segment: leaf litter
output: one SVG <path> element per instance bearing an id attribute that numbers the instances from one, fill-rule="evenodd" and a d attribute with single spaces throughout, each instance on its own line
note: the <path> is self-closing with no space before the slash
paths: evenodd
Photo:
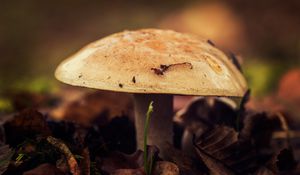
<path id="1" fill-rule="evenodd" d="M 48 114 L 38 112 L 40 108 L 36 107 L 29 109 L 21 108 L 12 118 L 3 124 L 5 138 L 0 149 L 0 172 L 4 174 L 89 174 L 115 174 L 130 175 L 137 174 L 146 175 L 143 150 L 136 150 L 134 125 L 132 119 L 132 112 L 113 114 L 104 110 L 96 110 L 92 113 L 87 112 L 84 106 L 104 104 L 100 100 L 106 101 L 109 97 L 98 95 L 95 99 L 92 92 L 87 99 L 94 99 L 78 103 L 82 98 L 71 103 L 85 105 L 81 107 L 74 105 L 67 105 L 63 112 L 68 115 L 69 120 L 56 121 L 51 118 L 51 110 Z M 249 91 L 242 101 L 241 106 L 238 108 L 222 98 L 200 98 L 194 101 L 177 115 L 175 122 L 180 125 L 183 137 L 178 141 L 189 143 L 195 154 L 185 151 L 182 144 L 178 146 L 169 145 L 167 160 L 162 160 L 159 156 L 159 150 L 153 145 L 147 145 L 146 154 L 153 159 L 152 175 L 162 174 L 175 175 L 181 174 L 185 175 L 208 174 L 255 174 L 259 175 L 286 174 L 299 172 L 298 163 L 294 154 L 294 148 L 290 142 L 276 149 L 273 148 L 273 136 L 276 131 L 288 130 L 282 128 L 282 120 L 275 115 L 267 112 L 262 113 L 247 109 L 245 105 L 249 99 Z M 82 122 L 75 120 L 85 115 L 92 115 L 91 120 Z M 70 119 L 75 112 L 71 111 L 80 109 L 76 118 Z M 110 111 L 118 108 L 114 104 Z M 186 137 L 185 133 L 189 133 L 191 137 Z M 92 107 L 88 109 L 97 109 Z M 126 106 L 127 102 L 122 105 Z"/>

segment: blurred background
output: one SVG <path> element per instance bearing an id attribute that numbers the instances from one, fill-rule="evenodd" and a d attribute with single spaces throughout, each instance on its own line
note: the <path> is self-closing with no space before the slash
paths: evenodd
<path id="1" fill-rule="evenodd" d="M 85 45 L 104 36 L 127 29 L 133 29 L 153 27 L 173 29 L 178 31 L 198 34 L 210 39 L 220 48 L 235 53 L 242 64 L 243 71 L 249 83 L 253 97 L 260 98 L 270 96 L 266 103 L 273 101 L 273 96 L 293 99 L 298 92 L 298 96 L 295 100 L 300 104 L 300 84 L 300 72 L 299 68 L 300 62 L 300 0 L 294 0 L 285 1 L 279 0 L 254 0 L 250 1 L 228 0 L 219 1 L 207 0 L 198 1 L 194 0 L 133 0 L 129 1 L 119 0 L 106 1 L 102 0 L 72 0 L 53 0 L 49 1 L 28 0 L 24 1 L 8 0 L 1 0 L 0 5 L 0 93 L 2 97 L 0 104 L 5 106 L 6 102 L 4 98 L 8 92 L 22 90 L 37 92 L 47 92 L 57 90 L 58 83 L 54 78 L 53 73 L 58 63 Z"/>

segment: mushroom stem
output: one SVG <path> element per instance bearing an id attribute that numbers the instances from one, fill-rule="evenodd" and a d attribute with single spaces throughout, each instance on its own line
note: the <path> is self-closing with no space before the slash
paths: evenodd
<path id="1" fill-rule="evenodd" d="M 146 118 L 146 114 L 149 105 L 152 100 L 154 109 L 151 117 L 150 122 L 147 140 L 148 145 L 153 145 L 157 146 L 160 150 L 161 156 L 164 157 L 167 147 L 167 143 L 172 144 L 173 138 L 173 125 L 172 121 L 173 115 L 173 95 L 157 94 L 134 94 L 135 116 L 135 121 L 137 144 L 138 149 L 143 149 L 143 144 L 144 130 Z"/>

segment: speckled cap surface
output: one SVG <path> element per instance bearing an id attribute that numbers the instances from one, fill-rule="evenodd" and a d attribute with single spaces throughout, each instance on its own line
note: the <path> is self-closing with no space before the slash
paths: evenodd
<path id="1" fill-rule="evenodd" d="M 86 46 L 80 50 L 74 55 L 63 61 L 56 70 L 55 75 L 57 79 L 67 84 L 104 90 L 137 93 L 176 94 L 188 95 L 221 96 L 242 96 L 246 90 L 247 86 L 246 82 L 243 76 L 222 51 L 215 47 L 206 39 L 196 36 L 188 34 L 184 34 L 169 30 L 149 29 L 140 29 L 142 30 L 120 32 L 96 41 Z"/>

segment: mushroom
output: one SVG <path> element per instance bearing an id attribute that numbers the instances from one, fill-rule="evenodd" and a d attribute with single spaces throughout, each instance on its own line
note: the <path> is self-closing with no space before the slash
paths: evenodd
<path id="1" fill-rule="evenodd" d="M 179 33 L 171 30 L 149 29 L 142 29 L 134 31 L 126 31 L 114 34 L 94 42 L 88 45 L 72 56 L 61 63 L 56 70 L 55 75 L 58 80 L 68 84 L 104 90 L 124 92 L 133 94 L 135 109 L 135 122 L 138 148 L 143 148 L 143 135 L 145 120 L 145 116 L 149 103 L 153 101 L 154 113 L 153 111 L 148 134 L 148 143 L 157 146 L 160 150 L 163 158 L 167 148 L 167 142 L 172 143 L 173 131 L 172 132 L 173 98 L 173 94 L 184 95 L 221 96 L 243 96 L 246 89 L 246 82 L 243 76 L 224 53 L 212 45 L 210 41 L 193 35 Z"/>

